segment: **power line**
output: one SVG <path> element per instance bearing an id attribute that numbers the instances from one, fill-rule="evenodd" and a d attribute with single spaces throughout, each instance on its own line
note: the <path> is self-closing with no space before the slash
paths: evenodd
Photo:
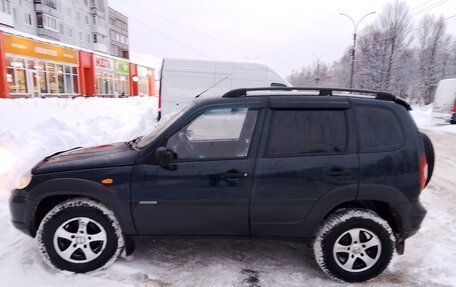
<path id="1" fill-rule="evenodd" d="M 154 12 L 149 9 L 140 6 L 136 4 L 138 2 L 132 2 L 127 0 L 123 0 L 139 9 L 164 20 L 186 29 L 203 36 L 235 48 L 253 54 L 278 62 L 285 65 L 290 68 L 294 67 L 295 65 L 287 62 L 258 52 L 253 50 L 242 47 L 227 41 L 206 33 L 200 31 L 194 28 L 176 21 L 167 17 L 161 15 Z"/>
<path id="2" fill-rule="evenodd" d="M 418 8 L 428 4 L 429 3 L 434 1 L 436 0 L 431 0 L 427 1 L 414 7 L 410 9 L 410 12 Z"/>
<path id="3" fill-rule="evenodd" d="M 447 2 L 449 1 L 447 0 L 441 0 L 437 2 L 416 12 L 412 13 L 413 18 L 414 17 L 421 14 L 426 12 L 430 10 Z"/>
<path id="4" fill-rule="evenodd" d="M 150 25 L 140 20 L 136 19 L 133 20 L 145 26 L 149 29 L 162 36 L 162 37 L 166 38 L 172 42 L 173 42 L 178 45 L 187 49 L 189 49 L 198 54 L 208 59 L 212 59 L 214 58 L 210 56 L 205 53 L 198 50 L 180 41 L 173 37 L 158 30 L 154 28 Z"/>

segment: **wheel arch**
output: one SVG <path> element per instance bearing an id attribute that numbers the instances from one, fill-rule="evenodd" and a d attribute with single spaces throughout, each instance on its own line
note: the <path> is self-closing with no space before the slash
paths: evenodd
<path id="1" fill-rule="evenodd" d="M 115 190 L 93 181 L 81 179 L 70 179 L 60 178 L 43 182 L 36 187 L 30 192 L 29 197 L 36 202 L 35 206 L 30 217 L 30 234 L 34 237 L 43 218 L 54 206 L 71 198 L 82 197 L 96 201 L 104 205 L 113 212 L 119 222 L 124 233 L 128 235 L 133 235 L 137 232 L 131 217 L 130 206 L 130 200 L 121 199 Z"/>

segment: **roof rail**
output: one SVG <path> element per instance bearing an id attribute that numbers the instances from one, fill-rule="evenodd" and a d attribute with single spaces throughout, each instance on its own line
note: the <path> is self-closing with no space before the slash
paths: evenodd
<path id="1" fill-rule="evenodd" d="M 318 91 L 318 96 L 334 96 L 334 92 L 343 92 L 348 93 L 341 96 L 360 96 L 364 97 L 366 96 L 373 95 L 371 97 L 375 99 L 389 101 L 393 101 L 403 106 L 408 110 L 412 110 L 411 109 L 410 105 L 405 101 L 390 94 L 392 93 L 367 90 L 357 89 L 335 88 L 299 87 L 261 87 L 257 88 L 242 88 L 236 89 L 229 91 L 222 96 L 224 98 L 235 98 L 248 96 L 247 95 L 248 92 L 259 91 Z"/>

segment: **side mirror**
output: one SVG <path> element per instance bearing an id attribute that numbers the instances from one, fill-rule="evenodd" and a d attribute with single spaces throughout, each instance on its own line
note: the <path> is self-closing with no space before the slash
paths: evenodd
<path id="1" fill-rule="evenodd" d="M 158 148 L 157 148 L 154 154 L 154 157 L 159 166 L 165 169 L 171 170 L 175 170 L 177 168 L 169 163 L 174 159 L 174 155 L 172 151 L 164 147 L 160 147 Z"/>

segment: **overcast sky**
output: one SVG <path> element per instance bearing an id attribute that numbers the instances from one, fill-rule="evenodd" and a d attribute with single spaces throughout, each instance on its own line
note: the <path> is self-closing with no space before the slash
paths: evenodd
<path id="1" fill-rule="evenodd" d="M 314 1 L 294 0 L 190 0 L 109 0 L 110 6 L 129 16 L 129 31 L 130 51 L 133 60 L 138 59 L 139 55 L 149 55 L 151 59 L 169 57 L 214 60 L 243 61 L 253 60 L 267 64 L 285 77 L 293 71 L 315 62 L 317 57 L 328 63 L 339 59 L 352 41 L 353 25 L 348 18 L 338 15 L 342 12 L 350 15 L 357 21 L 365 14 L 376 10 L 378 15 L 388 1 L 372 0 L 363 1 L 359 0 L 318 0 Z M 407 3 L 412 10 L 413 20 L 418 20 L 427 13 L 448 17 L 456 15 L 456 0 L 408 0 Z M 446 20 L 448 31 L 456 31 L 456 17 Z M 362 21 L 359 30 L 376 19 L 377 15 L 373 14 Z"/>

